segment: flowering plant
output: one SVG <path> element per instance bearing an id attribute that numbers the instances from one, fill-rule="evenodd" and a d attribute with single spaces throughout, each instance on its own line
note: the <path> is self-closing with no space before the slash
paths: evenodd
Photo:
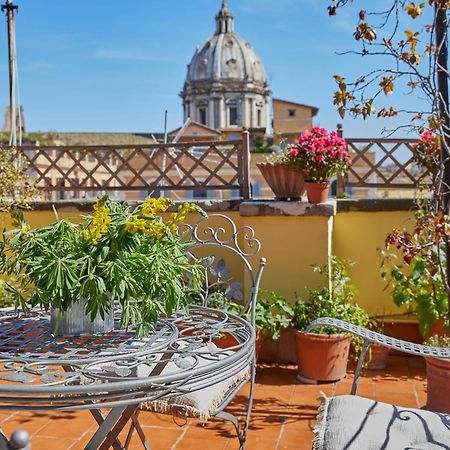
<path id="1" fill-rule="evenodd" d="M 413 146 L 413 150 L 414 158 L 418 164 L 426 168 L 434 178 L 438 170 L 440 162 L 441 136 L 430 130 L 425 130 L 419 138 L 418 143 Z"/>
<path id="2" fill-rule="evenodd" d="M 398 306 L 405 306 L 408 313 L 417 315 L 422 336 L 426 336 L 434 323 L 442 318 L 448 327 L 448 315 L 449 311 L 448 294 L 450 290 L 445 272 L 446 263 L 445 248 L 450 242 L 450 224 L 449 217 L 440 211 L 434 209 L 431 201 L 426 197 L 416 199 L 417 207 L 415 214 L 415 221 L 412 232 L 395 228 L 387 236 L 385 242 L 386 250 L 380 251 L 381 261 L 381 275 L 388 282 L 387 286 L 390 290 L 394 303 Z"/>
<path id="3" fill-rule="evenodd" d="M 324 128 L 314 127 L 310 130 L 302 132 L 297 142 L 288 148 L 285 160 L 287 165 L 296 170 L 304 173 L 306 181 L 327 181 L 331 176 L 346 172 L 350 166 L 351 162 L 346 146 L 345 140 L 339 136 L 335 131 L 329 133 Z"/>
<path id="4" fill-rule="evenodd" d="M 83 298 L 86 302 L 85 311 L 93 319 L 98 315 L 104 318 L 111 308 L 111 301 L 118 301 L 122 310 L 121 327 L 136 325 L 137 334 L 144 334 L 155 322 L 160 314 L 168 314 L 189 302 L 192 296 L 199 290 L 203 272 L 201 261 L 193 261 L 185 251 L 190 244 L 174 233 L 178 225 L 183 222 L 189 211 L 205 214 L 196 204 L 184 203 L 165 222 L 160 214 L 167 211 L 172 202 L 164 198 L 150 198 L 130 212 L 125 202 L 112 201 L 106 196 L 99 199 L 92 215 L 88 215 L 80 225 L 64 219 L 45 227 L 30 229 L 20 210 L 13 213 L 16 229 L 4 232 L 0 248 L 0 272 L 15 276 L 19 281 L 18 286 L 7 286 L 13 293 L 16 305 L 24 309 L 37 305 L 46 310 L 51 307 L 64 312 L 74 303 Z"/>

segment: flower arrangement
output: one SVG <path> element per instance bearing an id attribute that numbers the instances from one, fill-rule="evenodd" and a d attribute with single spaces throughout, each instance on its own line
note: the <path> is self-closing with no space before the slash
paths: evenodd
<path id="1" fill-rule="evenodd" d="M 187 304 L 199 290 L 204 271 L 200 261 L 193 261 L 188 255 L 186 250 L 190 243 L 175 233 L 177 226 L 183 222 L 188 212 L 195 212 L 205 215 L 201 208 L 191 203 L 183 203 L 165 222 L 160 214 L 166 212 L 172 204 L 171 200 L 163 198 L 148 198 L 131 212 L 125 202 L 113 201 L 104 195 L 95 205 L 93 214 L 87 216 L 80 225 L 64 219 L 45 227 L 30 229 L 20 211 L 13 211 L 15 229 L 3 233 L 3 239 L 0 245 L 0 273 L 15 277 L 18 283 L 6 287 L 13 293 L 16 305 L 24 310 L 37 305 L 46 310 L 53 308 L 65 313 L 76 302 L 83 298 L 86 302 L 85 311 L 92 320 L 99 315 L 103 318 L 110 310 L 112 301 L 119 302 L 121 309 L 121 327 L 135 325 L 137 334 L 143 335 L 151 328 L 160 314 L 167 314 Z"/>
<path id="2" fill-rule="evenodd" d="M 305 180 L 317 182 L 327 181 L 331 176 L 346 172 L 350 166 L 351 162 L 346 146 L 345 140 L 339 136 L 334 130 L 328 133 L 326 129 L 318 127 L 313 127 L 312 129 L 302 132 L 297 142 L 288 148 L 285 157 L 285 163 L 293 169 L 304 173 Z"/>

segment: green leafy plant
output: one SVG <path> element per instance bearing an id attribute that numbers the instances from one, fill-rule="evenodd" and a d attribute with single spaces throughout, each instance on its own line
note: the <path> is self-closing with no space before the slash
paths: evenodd
<path id="1" fill-rule="evenodd" d="M 279 338 L 282 330 L 290 326 L 292 316 L 294 312 L 292 307 L 288 303 L 285 297 L 279 295 L 272 291 L 264 290 L 260 290 L 256 306 L 256 327 L 263 335 L 265 337 L 275 340 Z"/>
<path id="2" fill-rule="evenodd" d="M 281 330 L 290 326 L 293 310 L 284 297 L 268 290 L 260 290 L 259 295 L 257 299 L 255 311 L 255 328 L 265 337 L 276 341 L 280 336 Z M 236 314 L 240 314 L 244 311 L 244 306 L 236 301 L 228 298 L 223 292 L 215 292 L 208 297 L 208 306 L 212 307 Z M 247 319 L 251 319 L 250 318 L 248 313 Z"/>
<path id="3" fill-rule="evenodd" d="M 312 270 L 324 276 L 328 283 L 328 287 L 323 287 L 319 289 L 309 290 L 306 300 L 298 297 L 294 307 L 293 326 L 302 332 L 313 320 L 323 317 L 327 317 L 344 320 L 358 326 L 366 326 L 369 320 L 368 316 L 364 310 L 354 302 L 355 293 L 357 289 L 355 285 L 350 284 L 350 279 L 348 275 L 348 269 L 353 263 L 348 260 L 341 260 L 334 256 L 331 256 L 330 265 L 314 265 Z M 313 331 L 323 334 L 330 334 L 339 333 L 338 329 L 331 327 L 319 327 Z M 352 340 L 354 345 L 359 343 L 359 339 L 353 336 Z"/>
<path id="4" fill-rule="evenodd" d="M 0 279 L 0 308 L 9 307 L 14 306 L 15 303 L 14 296 L 9 287 L 12 281 L 13 280 L 8 280 Z"/>
<path id="5" fill-rule="evenodd" d="M 39 197 L 39 192 L 34 183 L 30 181 L 26 173 L 28 166 L 27 161 L 21 151 L 14 147 L 0 148 L 0 212 L 9 211 L 16 208 L 29 209 L 28 202 Z"/>
<path id="6" fill-rule="evenodd" d="M 111 301 L 118 301 L 122 310 L 121 327 L 136 325 L 137 334 L 145 334 L 161 314 L 168 314 L 186 304 L 199 289 L 203 274 L 202 261 L 193 261 L 185 251 L 190 244 L 177 236 L 175 230 L 189 211 L 205 213 L 195 204 L 184 203 L 165 223 L 159 213 L 167 210 L 171 204 L 171 200 L 149 198 L 131 213 L 125 203 L 111 200 L 105 196 L 100 199 L 94 207 L 94 213 L 86 217 L 83 223 L 78 225 L 66 220 L 58 220 L 51 225 L 31 230 L 20 211 L 14 211 L 14 218 L 17 228 L 3 233 L 3 240 L 0 244 L 0 272 L 17 277 L 20 285 L 16 290 L 16 305 L 24 309 L 38 305 L 44 309 L 54 308 L 62 312 L 67 311 L 73 303 L 82 299 L 86 300 L 86 312 L 93 319 L 98 315 L 104 317 L 111 307 Z"/>
<path id="7" fill-rule="evenodd" d="M 426 336 L 430 328 L 438 319 L 443 318 L 448 326 L 448 297 L 449 289 L 445 272 L 446 262 L 446 253 L 445 248 L 449 235 L 448 217 L 441 215 L 439 211 L 435 211 L 428 198 L 418 198 L 413 232 L 411 233 L 406 230 L 394 229 L 386 238 L 386 250 L 379 250 L 381 263 L 381 275 L 387 282 L 386 289 L 390 290 L 394 303 L 399 306 L 405 306 L 407 313 L 417 315 L 422 336 Z"/>

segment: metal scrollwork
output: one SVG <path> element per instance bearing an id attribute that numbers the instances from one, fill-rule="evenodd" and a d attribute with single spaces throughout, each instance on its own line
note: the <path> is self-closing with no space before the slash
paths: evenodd
<path id="1" fill-rule="evenodd" d="M 133 332 L 117 329 L 104 335 L 57 337 L 52 335 L 49 325 L 49 318 L 45 313 L 32 311 L 29 316 L 0 310 L 0 358 L 0 409 L 13 409 L 42 410 L 53 409 L 66 410 L 89 409 L 101 402 L 102 407 L 106 407 L 148 401 L 164 396 L 178 395 L 189 390 L 191 385 L 199 389 L 238 373 L 248 366 L 253 356 L 252 347 L 255 337 L 253 328 L 244 320 L 230 313 L 203 307 L 192 307 L 187 311 L 182 311 L 159 321 L 153 334 L 141 339 L 135 337 Z M 232 339 L 229 344 L 225 339 L 225 335 Z"/>
<path id="2" fill-rule="evenodd" d="M 226 216 L 221 214 L 211 214 L 201 219 L 195 225 L 186 224 L 180 225 L 177 231 L 178 235 L 183 237 L 193 242 L 193 246 L 200 245 L 214 244 L 227 247 L 242 256 L 247 257 L 256 255 L 259 252 L 261 245 L 259 241 L 255 236 L 254 230 L 248 226 L 237 228 L 233 220 Z"/>

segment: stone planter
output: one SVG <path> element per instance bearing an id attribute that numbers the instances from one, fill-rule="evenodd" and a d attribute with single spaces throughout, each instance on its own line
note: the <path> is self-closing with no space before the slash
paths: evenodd
<path id="1" fill-rule="evenodd" d="M 303 175 L 281 164 L 262 163 L 258 163 L 257 166 L 266 181 L 271 188 L 277 200 L 300 200 L 305 190 L 304 179 Z"/>
<path id="2" fill-rule="evenodd" d="M 50 324 L 53 332 L 57 335 L 75 336 L 80 335 L 106 333 L 114 329 L 114 303 L 112 300 L 110 311 L 105 316 L 103 320 L 99 314 L 93 322 L 88 314 L 85 313 L 86 300 L 82 299 L 74 303 L 65 313 L 61 313 L 59 309 L 51 309 L 51 319 Z"/>
<path id="3" fill-rule="evenodd" d="M 346 376 L 348 359 L 350 344 L 350 338 L 345 334 L 341 334 L 325 335 L 295 331 L 298 368 L 298 381 L 308 383 L 315 383 L 318 381 L 328 381 L 326 382 L 338 381 Z"/>
<path id="4" fill-rule="evenodd" d="M 450 413 L 450 360 L 425 357 L 427 369 L 427 402 L 426 407 L 427 409 L 435 412 Z"/>

